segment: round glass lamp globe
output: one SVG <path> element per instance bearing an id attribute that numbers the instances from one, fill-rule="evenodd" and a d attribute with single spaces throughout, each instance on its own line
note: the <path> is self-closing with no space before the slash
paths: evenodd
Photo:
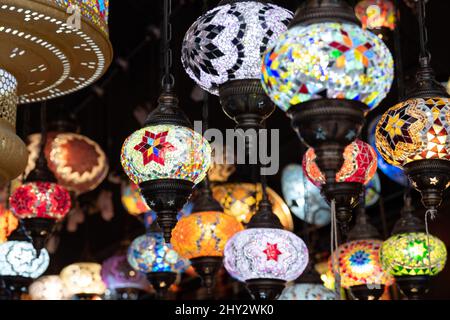
<path id="1" fill-rule="evenodd" d="M 288 110 L 293 106 L 310 100 L 326 98 L 355 100 L 364 103 L 370 108 L 376 107 L 389 92 L 394 76 L 392 55 L 386 45 L 376 35 L 353 24 L 347 23 L 325 22 L 311 24 L 306 26 L 300 25 L 294 26 L 280 36 L 274 45 L 270 46 L 263 57 L 261 77 L 263 87 L 274 103 L 284 111 Z"/>
<path id="2" fill-rule="evenodd" d="M 260 228 L 254 228 L 241 231 L 235 234 L 226 244 L 224 254 L 224 265 L 228 273 L 234 278 L 243 282 L 254 279 L 274 279 L 286 281 L 292 281 L 298 278 L 303 272 L 308 262 L 308 250 L 303 240 L 291 232 L 282 229 Z"/>
<path id="3" fill-rule="evenodd" d="M 61 279 L 58 275 L 47 275 L 39 278 L 33 282 L 30 286 L 28 290 L 32 300 L 63 300 L 67 299 L 68 295 L 67 290 L 64 285 Z"/>
<path id="4" fill-rule="evenodd" d="M 336 296 L 334 292 L 326 288 L 322 284 L 306 283 L 294 283 L 294 284 L 287 286 L 283 291 L 281 295 L 278 300 L 336 300 Z"/>
<path id="5" fill-rule="evenodd" d="M 80 262 L 69 265 L 62 269 L 60 276 L 64 284 L 68 291 L 69 295 L 80 295 L 84 294 L 93 295 L 102 295 L 105 293 L 106 287 L 101 278 L 100 272 L 101 270 L 101 265 L 97 263 L 84 262 Z"/>
<path id="6" fill-rule="evenodd" d="M 292 12 L 275 5 L 258 1 L 240 1 L 215 7 L 200 17 L 188 30 L 184 38 L 182 48 L 182 63 L 188 75 L 203 89 L 218 96 L 218 89 L 220 85 L 232 80 L 243 79 L 260 79 L 261 56 L 269 44 L 277 38 L 282 32 L 286 31 L 288 23 L 292 18 Z"/>

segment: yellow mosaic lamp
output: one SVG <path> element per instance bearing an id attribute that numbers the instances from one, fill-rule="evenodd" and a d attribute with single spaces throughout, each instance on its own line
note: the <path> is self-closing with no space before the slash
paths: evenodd
<path id="1" fill-rule="evenodd" d="M 86 262 L 79 262 L 67 266 L 63 268 L 59 276 L 67 290 L 67 292 L 74 300 L 98 300 L 99 297 L 105 293 L 106 287 L 101 277 L 101 265 L 96 263 Z"/>

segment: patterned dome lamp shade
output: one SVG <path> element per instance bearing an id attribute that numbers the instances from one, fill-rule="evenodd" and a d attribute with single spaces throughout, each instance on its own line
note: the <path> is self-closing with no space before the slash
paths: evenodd
<path id="1" fill-rule="evenodd" d="M 8 299 L 19 300 L 22 293 L 26 292 L 28 287 L 34 279 L 42 275 L 48 267 L 50 258 L 48 253 L 44 248 L 39 256 L 31 243 L 25 241 L 11 240 L 0 245 L 0 279 L 3 284 L 0 289 L 0 296 L 4 299 Z"/>
<path id="2" fill-rule="evenodd" d="M 394 4 L 391 0 L 361 0 L 356 4 L 355 9 L 355 13 L 358 18 L 361 22 L 363 28 L 369 30 L 385 41 L 389 38 L 390 32 L 394 30 L 396 26 L 396 12 Z"/>
<path id="3" fill-rule="evenodd" d="M 375 227 L 369 223 L 369 218 L 361 204 L 363 204 L 365 200 L 360 200 L 356 222 L 353 228 L 348 232 L 347 242 L 338 247 L 339 256 L 338 260 L 340 273 L 341 286 L 349 291 L 351 297 L 358 300 L 378 300 L 383 294 L 386 286 L 392 285 L 394 279 L 387 271 L 382 268 L 380 257 L 380 250 L 383 242 L 380 235 Z M 330 258 L 330 270 L 332 270 L 332 262 Z"/>
<path id="4" fill-rule="evenodd" d="M 150 113 L 143 128 L 130 135 L 123 144 L 121 154 L 121 163 L 124 170 L 130 179 L 139 186 L 148 206 L 156 211 L 158 223 L 162 229 L 166 242 L 170 244 L 171 232 L 177 222 L 178 213 L 191 195 L 193 187 L 204 179 L 211 163 L 211 148 L 208 142 L 202 135 L 194 131 L 190 122 L 178 105 L 178 100 L 173 91 L 175 80 L 171 73 L 170 26 L 170 0 L 164 0 L 163 10 L 164 24 L 162 31 L 162 44 L 164 48 L 164 74 L 162 78 L 163 89 L 158 101 L 158 107 Z"/>
<path id="5" fill-rule="evenodd" d="M 204 285 L 207 289 L 211 295 L 214 285 L 214 279 L 218 271 L 222 265 L 223 253 L 225 245 L 230 238 L 236 233 L 243 230 L 243 225 L 232 216 L 225 214 L 219 202 L 214 199 L 209 184 L 207 177 L 199 191 L 199 196 L 195 199 L 192 214 L 181 218 L 172 232 L 172 244 L 175 251 L 185 258 L 190 260 L 195 270 L 201 277 Z"/>
<path id="6" fill-rule="evenodd" d="M 133 269 L 128 262 L 126 255 L 115 255 L 105 260 L 102 264 L 101 275 L 102 279 L 110 293 L 110 295 L 119 300 L 137 300 L 140 294 L 141 293 L 150 291 L 150 284 L 143 273 L 140 272 Z"/>
<path id="7" fill-rule="evenodd" d="M 376 154 L 373 148 L 368 144 L 358 139 L 346 147 L 343 154 L 344 162 L 342 166 L 336 175 L 332 183 L 326 174 L 324 175 L 317 163 L 317 157 L 314 148 L 308 149 L 303 158 L 303 170 L 305 174 L 312 183 L 321 188 L 322 193 L 329 203 L 335 199 L 336 207 L 336 217 L 340 224 L 342 230 L 345 234 L 352 216 L 351 211 L 359 202 L 359 196 L 362 192 L 363 186 L 368 184 L 376 173 L 377 166 L 376 159 Z"/>
<path id="8" fill-rule="evenodd" d="M 430 65 L 430 54 L 427 50 L 425 41 L 426 37 L 426 31 L 424 19 L 425 5 L 424 1 L 419 1 L 420 42 L 421 46 L 420 51 L 419 68 L 416 74 L 416 84 L 407 95 L 407 99 L 391 108 L 384 114 L 378 124 L 376 131 L 376 143 L 378 150 L 387 162 L 404 169 L 413 187 L 421 192 L 423 205 L 429 210 L 435 211 L 441 204 L 443 191 L 450 186 L 450 97 L 443 86 L 435 80 L 433 71 Z"/>
<path id="9" fill-rule="evenodd" d="M 44 152 L 44 148 L 46 141 L 46 108 L 44 104 L 41 108 L 42 141 L 38 158 L 35 167 L 27 176 L 23 184 L 16 189 L 11 195 L 9 201 L 11 209 L 14 215 L 21 220 L 25 228 L 26 233 L 31 237 L 33 245 L 36 248 L 38 256 L 53 230 L 56 222 L 62 220 L 67 214 L 71 207 L 71 200 L 69 192 L 63 187 L 58 184 L 56 178 L 48 167 Z"/>
<path id="10" fill-rule="evenodd" d="M 226 244 L 224 254 L 224 265 L 228 273 L 234 278 L 245 283 L 253 299 L 260 300 L 273 300 L 278 298 L 285 287 L 286 282 L 295 280 L 302 274 L 308 264 L 308 250 L 303 240 L 291 232 L 284 230 L 278 218 L 272 211 L 265 189 L 265 181 L 263 181 L 263 198 L 259 203 L 258 211 L 251 219 L 246 229 L 235 234 Z"/>
<path id="11" fill-rule="evenodd" d="M 262 0 L 222 0 L 218 6 L 205 13 L 194 22 L 185 35 L 182 47 L 182 61 L 187 74 L 201 87 L 212 94 L 219 95 L 221 104 L 225 114 L 236 122 L 238 128 L 260 128 L 264 119 L 270 116 L 275 107 L 269 98 L 265 94 L 259 81 L 261 61 L 261 56 L 269 44 L 285 31 L 293 15 L 290 11 Z"/>
<path id="12" fill-rule="evenodd" d="M 425 234 L 424 222 L 413 214 L 415 210 L 411 203 L 412 201 L 410 196 L 405 196 L 405 204 L 401 213 L 401 217 L 394 226 L 392 236 L 383 243 L 381 250 L 381 259 L 384 269 L 393 275 L 397 284 L 403 293 L 410 299 L 415 300 L 422 299 L 424 295 L 428 292 L 431 278 L 444 269 L 447 257 L 447 252 L 445 244 L 438 238 L 434 236 Z"/>
<path id="13" fill-rule="evenodd" d="M 61 270 L 59 277 L 62 279 L 64 285 L 67 289 L 67 291 L 72 300 L 94 300 L 105 293 L 106 287 L 102 280 L 100 273 L 101 271 L 101 265 L 97 263 L 87 262 L 79 262 L 67 266 Z"/>
<path id="14" fill-rule="evenodd" d="M 186 270 L 189 266 L 189 261 L 183 258 L 173 249 L 172 245 L 165 242 L 163 235 L 158 229 L 157 224 L 153 224 L 149 232 L 133 240 L 128 250 L 127 257 L 130 266 L 135 270 L 146 274 L 147 278 L 154 288 L 159 299 L 165 299 L 170 286 L 175 283 L 178 274 Z"/>
<path id="15" fill-rule="evenodd" d="M 328 179 L 327 183 L 333 184 L 335 176 L 344 162 L 343 155 L 345 147 L 356 139 L 364 123 L 365 114 L 371 109 L 375 108 L 387 94 L 393 81 L 393 61 L 392 56 L 385 44 L 375 35 L 361 28 L 352 8 L 342 0 L 307 0 L 300 6 L 287 31 L 279 37 L 275 45 L 269 47 L 263 57 L 261 80 L 263 87 L 274 103 L 290 116 L 292 126 L 306 145 L 314 148 L 317 156 L 317 164 Z"/>

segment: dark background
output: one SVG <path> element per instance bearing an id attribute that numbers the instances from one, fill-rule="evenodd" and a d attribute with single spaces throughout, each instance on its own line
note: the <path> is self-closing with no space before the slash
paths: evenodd
<path id="1" fill-rule="evenodd" d="M 76 115 L 83 134 L 97 141 L 108 155 L 112 175 L 124 175 L 119 160 L 121 146 L 125 138 L 140 126 L 133 112 L 143 108 L 147 112 L 155 107 L 160 88 L 160 61 L 158 32 L 161 18 L 162 1 L 136 0 L 110 0 L 110 38 L 113 46 L 115 59 L 107 72 L 96 84 L 77 93 L 47 102 L 50 120 L 66 116 L 71 112 Z M 75 233 L 69 233 L 62 227 L 58 249 L 52 256 L 48 274 L 57 273 L 66 265 L 83 260 L 101 261 L 117 252 L 123 239 L 131 239 L 145 231 L 138 219 L 127 214 L 120 203 L 120 187 L 106 180 L 97 190 L 83 196 L 82 201 L 91 202 L 97 197 L 99 190 L 108 189 L 114 192 L 115 217 L 110 221 L 104 221 L 98 213 L 86 214 L 86 218 Z M 187 29 L 202 12 L 202 0 L 173 0 L 172 18 L 173 30 L 172 48 L 173 52 L 173 71 L 176 81 L 176 91 L 180 100 L 180 105 L 192 120 L 200 120 L 202 103 L 194 101 L 190 96 L 196 84 L 184 73 L 180 59 L 181 42 Z M 432 64 L 438 80 L 444 82 L 448 80 L 450 72 L 447 20 L 450 12 L 450 1 L 430 0 L 427 9 L 427 23 L 429 38 L 429 48 L 432 54 Z M 267 127 L 280 129 L 280 173 L 269 178 L 269 185 L 281 194 L 280 176 L 282 167 L 290 163 L 300 163 L 303 149 L 283 112 L 277 109 L 267 122 Z M 401 60 L 406 84 L 412 79 L 418 60 L 418 24 L 413 11 L 400 0 L 400 17 Z M 402 187 L 380 173 L 387 226 L 384 230 L 380 217 L 380 206 L 376 205 L 369 210 L 372 221 L 382 233 L 389 234 L 402 206 Z M 23 137 L 40 130 L 38 105 L 19 106 L 18 133 Z M 450 245 L 450 225 L 449 202 L 446 198 L 435 221 L 431 223 L 431 232 Z M 433 287 L 428 297 L 434 299 L 450 299 L 450 286 L 444 285 L 450 282 L 450 268 L 448 267 L 433 280 Z M 234 123 L 225 116 L 216 97 L 210 97 L 210 127 L 223 129 L 234 127 Z M 391 92 L 381 105 L 368 116 L 368 122 L 398 101 L 397 83 L 393 83 Z M 329 251 L 329 226 L 317 231 L 318 250 Z M 287 1 L 272 1 L 293 11 L 301 1 L 291 0 Z M 235 180 L 249 179 L 249 172 L 244 168 L 237 171 L 231 179 Z M 424 212 L 419 201 L 418 193 L 413 191 L 417 214 L 423 216 Z M 302 232 L 302 223 L 294 216 L 297 232 Z M 209 7 L 215 6 L 219 2 L 210 0 Z M 392 41 L 388 44 L 395 55 Z M 28 116 L 31 121 L 23 122 Z M 102 95 L 97 93 L 102 89 Z"/>

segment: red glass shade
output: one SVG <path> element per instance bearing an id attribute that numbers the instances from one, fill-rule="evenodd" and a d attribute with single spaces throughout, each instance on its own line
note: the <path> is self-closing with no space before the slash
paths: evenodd
<path id="1" fill-rule="evenodd" d="M 60 220 L 68 213 L 71 207 L 71 200 L 70 195 L 65 188 L 55 183 L 45 182 L 29 182 L 31 183 L 26 183 L 16 189 L 10 198 L 10 207 L 15 216 L 20 219 L 35 218 L 43 218 Z"/>
<path id="2" fill-rule="evenodd" d="M 354 182 L 366 184 L 372 179 L 376 172 L 377 168 L 377 158 L 375 150 L 367 143 L 357 139 L 351 144 L 346 147 L 344 151 L 344 163 L 340 170 L 336 175 L 336 182 Z M 318 187 L 326 182 L 326 178 L 319 168 L 315 161 L 316 156 L 313 148 L 309 148 L 303 158 L 303 170 L 310 181 Z"/>

